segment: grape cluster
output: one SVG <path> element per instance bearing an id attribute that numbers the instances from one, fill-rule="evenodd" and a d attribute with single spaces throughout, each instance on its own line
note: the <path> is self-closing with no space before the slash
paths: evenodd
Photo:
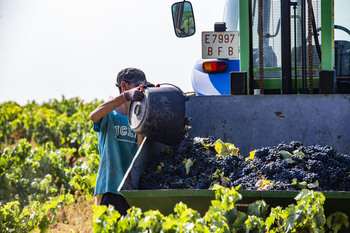
<path id="1" fill-rule="evenodd" d="M 239 185 L 248 190 L 255 190 L 262 187 L 253 182 L 244 182 L 250 179 L 251 174 L 255 173 L 255 179 L 264 179 L 273 183 L 264 187 L 267 190 L 299 190 L 305 188 L 313 189 L 317 191 L 350 191 L 350 155 L 337 154 L 336 150 L 329 146 L 314 145 L 306 147 L 300 142 L 293 142 L 288 145 L 284 142 L 275 147 L 267 147 L 256 150 L 252 161 L 245 163 L 243 176 L 238 179 L 233 181 L 234 186 Z"/>
<path id="2" fill-rule="evenodd" d="M 158 156 L 154 156 L 150 166 L 147 168 L 146 173 L 141 178 L 141 185 L 140 189 L 206 189 L 216 180 L 221 179 L 220 174 L 215 173 L 223 173 L 228 174 L 232 173 L 236 168 L 240 167 L 241 160 L 237 157 L 229 156 L 222 160 L 216 159 L 216 153 L 213 147 L 205 148 L 201 142 L 195 142 L 190 138 L 185 138 L 176 146 L 170 147 L 166 147 Z M 185 161 L 191 160 L 193 164 L 189 169 L 187 174 Z M 210 144 L 214 143 L 212 138 L 203 139 L 205 143 Z"/>
<path id="3" fill-rule="evenodd" d="M 223 158 L 218 158 L 217 153 L 214 147 L 214 141 L 212 137 L 197 139 L 185 137 L 178 145 L 164 148 L 160 154 L 154 157 L 150 165 L 141 178 L 140 186 L 140 190 L 166 189 L 208 189 L 215 183 L 228 187 L 239 186 L 244 190 L 300 190 L 304 188 L 312 189 L 318 191 L 350 191 L 350 155 L 337 154 L 336 150 L 329 146 L 311 145 L 313 146 L 305 146 L 300 142 L 292 142 L 288 144 L 283 142 L 273 147 L 264 147 L 256 150 L 253 157 L 245 157 L 239 154 L 238 156 L 227 156 Z M 191 166 L 186 169 L 186 165 L 190 161 Z"/>

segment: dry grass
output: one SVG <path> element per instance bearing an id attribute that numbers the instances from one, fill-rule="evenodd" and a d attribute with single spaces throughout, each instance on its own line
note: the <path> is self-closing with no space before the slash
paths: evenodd
<path id="1" fill-rule="evenodd" d="M 92 227 L 93 220 L 93 210 L 94 200 L 92 197 L 90 201 L 90 199 L 83 195 L 76 195 L 75 199 L 76 201 L 67 206 L 62 206 L 59 212 L 58 219 L 56 223 L 50 226 L 49 232 L 52 233 L 63 232 L 88 233 L 93 232 L 93 225 Z"/>

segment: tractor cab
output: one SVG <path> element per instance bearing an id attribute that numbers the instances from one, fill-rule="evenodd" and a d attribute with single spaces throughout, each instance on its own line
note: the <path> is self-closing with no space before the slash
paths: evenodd
<path id="1" fill-rule="evenodd" d="M 223 22 L 216 23 L 212 32 L 202 32 L 202 58 L 196 62 L 192 71 L 192 86 L 197 95 L 288 94 L 317 94 L 350 93 L 350 39 L 349 20 L 338 22 L 335 26 L 333 18 L 337 19 L 337 11 L 334 15 L 334 4 L 349 4 L 342 0 L 319 1 L 315 0 L 310 1 L 302 0 L 289 1 L 275 0 L 226 0 L 223 15 Z M 188 0 L 173 4 L 172 9 L 175 33 L 179 37 L 192 36 L 195 32 L 194 16 L 192 6 Z M 334 36 L 334 31 L 341 31 L 346 34 L 340 40 Z"/>

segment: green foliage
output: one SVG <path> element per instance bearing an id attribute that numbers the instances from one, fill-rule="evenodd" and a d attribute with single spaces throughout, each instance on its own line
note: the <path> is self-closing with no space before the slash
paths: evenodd
<path id="1" fill-rule="evenodd" d="M 218 153 L 216 157 L 219 159 L 223 159 L 227 156 L 239 156 L 238 151 L 240 150 L 233 145 L 235 144 L 225 143 L 220 139 L 218 139 L 214 144 L 215 149 L 217 153 Z"/>
<path id="2" fill-rule="evenodd" d="M 93 194 L 99 161 L 97 135 L 92 130 L 92 122 L 88 117 L 89 113 L 98 106 L 99 102 L 85 103 L 76 97 L 68 100 L 64 98 L 60 101 L 54 100 L 40 105 L 34 102 L 28 104 L 22 107 L 11 101 L 0 105 L 0 205 L 1 221 L 0 232 L 26 232 L 30 229 L 37 229 L 44 231 L 55 219 L 54 211 L 64 202 L 58 199 L 62 190 L 66 193 L 74 193 L 78 191 L 88 196 Z M 27 223 L 28 229 L 22 224 Z"/>
<path id="3" fill-rule="evenodd" d="M 336 212 L 327 217 L 327 226 L 332 232 L 336 233 L 341 229 L 343 225 L 348 228 L 349 226 L 349 217 L 345 214 L 340 212 Z"/>
<path id="4" fill-rule="evenodd" d="M 266 218 L 266 217 L 268 214 L 268 205 L 264 202 L 266 201 L 261 200 L 259 201 L 257 201 L 251 204 L 248 209 L 248 215 L 254 215 L 258 217 Z"/>
<path id="5" fill-rule="evenodd" d="M 19 201 L 9 202 L 4 205 L 0 206 L 0 232 L 29 232 L 34 230 L 38 230 L 40 232 L 47 232 L 50 225 L 57 221 L 58 211 L 62 205 L 69 204 L 74 201 L 74 197 L 70 194 L 58 196 L 42 204 L 40 202 L 36 201 L 31 202 L 23 208 L 21 210 Z"/>
<path id="6" fill-rule="evenodd" d="M 64 148 L 56 149 L 52 142 L 48 142 L 44 147 L 39 147 L 33 150 L 31 145 L 25 139 L 21 139 L 19 143 L 15 145 L 14 149 L 11 151 L 7 149 L 1 154 L 0 161 L 0 204 L 12 201 L 21 201 L 21 206 L 28 204 L 30 200 L 34 200 L 42 202 L 53 196 L 57 195 L 61 188 L 73 192 L 78 189 L 90 189 L 92 185 L 90 181 L 85 187 L 78 186 L 74 189 L 72 186 L 72 177 L 81 176 L 81 179 L 86 179 L 86 173 L 83 174 L 76 171 L 85 169 L 89 170 L 89 166 L 85 164 L 77 163 L 72 169 L 67 161 L 66 156 L 75 152 L 75 149 L 69 148 Z"/>
<path id="7" fill-rule="evenodd" d="M 7 102 L 0 105 L 0 152 L 5 148 L 6 144 L 12 144 L 19 139 L 24 138 L 39 145 L 43 145 L 48 142 L 52 142 L 57 147 L 69 147 L 78 150 L 83 141 L 84 134 L 92 131 L 92 123 L 88 117 L 89 113 L 101 103 L 96 100 L 90 103 L 85 103 L 78 98 L 73 98 L 68 100 L 63 97 L 61 101 L 55 100 L 51 100 L 48 102 L 40 105 L 34 102 L 28 104 L 22 107 L 12 102 Z"/>
<path id="8" fill-rule="evenodd" d="M 194 163 L 195 162 L 190 159 L 186 159 L 182 162 L 185 164 L 186 172 L 186 174 L 189 174 L 190 170 L 190 167 L 193 166 Z"/>
<path id="9" fill-rule="evenodd" d="M 167 216 L 162 215 L 159 211 L 150 210 L 143 213 L 139 208 L 133 207 L 128 211 L 126 216 L 122 216 L 111 207 L 101 206 L 94 208 L 94 232 L 221 232 L 249 233 L 282 232 L 328 232 L 325 228 L 326 221 L 323 211 L 323 206 L 325 199 L 322 193 L 308 190 L 302 190 L 295 199 L 297 204 L 292 204 L 283 209 L 282 207 L 271 208 L 263 201 L 256 201 L 249 206 L 246 214 L 237 209 L 236 204 L 243 197 L 233 187 L 231 189 L 215 185 L 215 199 L 203 217 L 197 211 L 187 207 L 187 205 L 180 202 L 174 208 L 174 213 Z M 328 229 L 336 232 L 343 226 L 348 227 L 348 217 L 343 213 L 338 212 L 331 215 L 327 220 Z"/>
<path id="10" fill-rule="evenodd" d="M 21 114 L 22 112 L 22 108 L 17 104 L 13 102 L 6 102 L 8 103 L 1 104 L 0 107 L 0 153 L 4 148 L 4 144 L 6 143 L 10 144 L 14 143 L 14 134 L 15 129 L 12 124 L 17 118 L 17 116 Z"/>
<path id="11" fill-rule="evenodd" d="M 283 232 L 324 232 L 325 218 L 323 208 L 323 206 L 325 199 L 324 195 L 320 192 L 316 192 L 304 189 L 299 193 L 295 199 L 297 202 L 297 204 L 292 204 L 283 210 L 279 208 L 273 209 L 268 220 L 267 230 L 273 230 L 273 232 L 281 232 L 277 230 L 283 229 Z"/>

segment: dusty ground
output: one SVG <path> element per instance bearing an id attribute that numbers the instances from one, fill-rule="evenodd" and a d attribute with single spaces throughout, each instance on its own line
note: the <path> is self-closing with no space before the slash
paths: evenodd
<path id="1" fill-rule="evenodd" d="M 89 200 L 86 196 L 76 197 L 76 202 L 72 203 L 68 206 L 63 206 L 60 211 L 58 219 L 56 223 L 50 226 L 50 233 L 66 232 L 83 233 L 88 233 L 93 232 L 93 225 L 92 227 L 93 219 L 93 211 L 94 199 Z"/>

